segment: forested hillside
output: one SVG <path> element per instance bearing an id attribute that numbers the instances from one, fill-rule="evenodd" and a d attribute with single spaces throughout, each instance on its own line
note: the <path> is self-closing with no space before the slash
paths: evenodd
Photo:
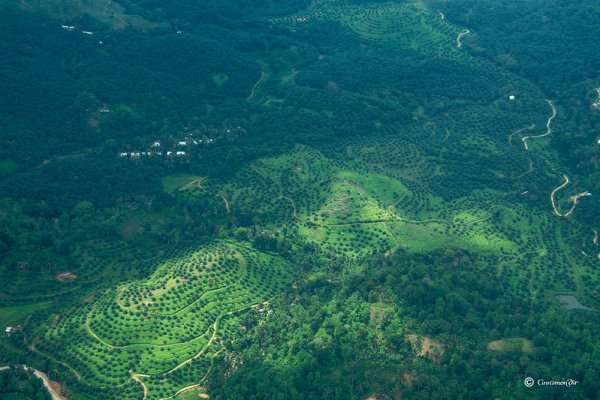
<path id="1" fill-rule="evenodd" d="M 45 372 L 67 399 L 500 399 L 592 399 L 600 396 L 600 280 L 599 58 L 593 38 L 600 34 L 597 17 L 600 7 L 590 0 L 579 2 L 308 0 L 198 1 L 118 0 L 114 1 L 0 0 L 0 327 L 0 367 L 24 364 Z M 47 398 L 39 383 L 16 368 L 3 370 L 0 398 Z M 570 386 L 537 384 L 538 380 L 570 382 Z M 532 388 L 523 384 L 526 377 L 536 380 Z"/>

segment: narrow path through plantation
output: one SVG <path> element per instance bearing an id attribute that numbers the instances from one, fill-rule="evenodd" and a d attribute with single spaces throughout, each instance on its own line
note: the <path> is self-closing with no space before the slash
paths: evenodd
<path id="1" fill-rule="evenodd" d="M 461 48 L 462 46 L 462 37 L 471 32 L 469 31 L 471 30 L 467 29 L 462 32 L 459 33 L 456 40 L 457 44 L 457 48 Z"/>
<path id="2" fill-rule="evenodd" d="M 147 399 L 147 394 L 148 390 L 146 384 L 139 378 L 142 377 L 146 377 L 149 375 L 137 374 L 132 371 L 131 372 L 131 376 L 133 380 L 141 384 L 141 387 L 142 385 L 144 395 L 143 398 L 145 400 Z"/>
<path id="3" fill-rule="evenodd" d="M 508 136 L 508 143 L 511 144 L 512 144 L 512 140 L 513 136 L 525 130 L 530 130 L 534 128 L 535 126 L 536 125 L 532 123 L 532 124 L 526 127 L 521 128 L 516 131 L 512 133 Z"/>
<path id="4" fill-rule="evenodd" d="M 529 139 L 540 138 L 545 137 L 551 135 L 552 132 L 551 127 L 551 123 L 557 114 L 557 111 L 554 105 L 551 100 L 546 99 L 547 103 L 551 106 L 552 112 L 550 116 L 547 121 L 546 126 L 547 130 L 546 133 L 538 135 L 528 136 L 524 137 L 521 139 L 524 145 L 526 151 L 527 150 L 528 150 L 527 140 Z"/>
<path id="5" fill-rule="evenodd" d="M 569 178 L 565 175 L 563 175 L 564 181 L 563 183 L 552 191 L 550 197 L 553 210 L 554 214 L 558 216 L 564 216 L 558 210 L 555 201 L 555 196 L 556 192 L 557 192 L 566 186 L 569 182 Z"/>
<path id="6" fill-rule="evenodd" d="M 571 199 L 573 203 L 571 209 L 563 216 L 567 217 L 571 215 L 575 209 L 579 202 L 579 199 L 583 197 L 588 195 L 589 192 L 585 191 L 571 196 Z"/>
<path id="7" fill-rule="evenodd" d="M 257 87 L 266 79 L 268 75 L 267 74 L 265 71 L 261 71 L 261 75 L 259 79 L 253 86 L 250 94 L 247 98 L 246 101 L 249 101 L 255 96 Z"/>
<path id="8" fill-rule="evenodd" d="M 226 197 L 222 195 L 218 195 L 223 199 L 227 212 L 227 213 L 231 213 L 230 206 L 228 201 Z"/>
<path id="9" fill-rule="evenodd" d="M 42 355 L 47 358 L 59 364 L 64 366 L 68 369 L 75 375 L 78 380 L 81 380 L 81 374 L 72 367 L 64 362 L 60 361 L 46 353 L 41 351 L 37 349 L 35 345 L 38 338 L 36 337 L 32 343 L 29 347 L 31 350 L 37 353 Z"/>
<path id="10" fill-rule="evenodd" d="M 533 172 L 534 168 L 533 165 L 533 161 L 531 160 L 529 160 L 529 163 L 528 170 L 524 172 L 515 178 L 518 179 L 519 179 L 528 174 L 532 172 Z"/>
<path id="11" fill-rule="evenodd" d="M 297 208 L 295 203 L 293 199 L 289 197 L 285 196 L 281 196 L 278 198 L 288 200 L 291 205 L 293 209 L 293 215 L 295 219 L 298 219 Z"/>

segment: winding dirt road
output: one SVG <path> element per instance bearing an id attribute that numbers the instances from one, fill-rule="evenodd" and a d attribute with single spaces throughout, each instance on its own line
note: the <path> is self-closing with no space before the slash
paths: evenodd
<path id="1" fill-rule="evenodd" d="M 222 195 L 219 196 L 223 199 L 227 212 L 227 213 L 231 213 L 230 206 L 228 201 L 226 197 Z"/>
<path id="2" fill-rule="evenodd" d="M 130 371 L 131 377 L 133 380 L 141 384 L 144 394 L 143 399 L 146 400 L 147 398 L 147 387 L 145 383 L 139 378 L 142 377 L 149 377 L 149 375 L 141 374 L 137 374 L 132 371 Z"/>
<path id="3" fill-rule="evenodd" d="M 250 94 L 246 99 L 246 101 L 250 101 L 255 95 L 257 87 L 264 81 L 267 76 L 267 74 L 263 71 L 261 71 L 261 75 L 259 79 L 253 86 Z"/>
<path id="4" fill-rule="evenodd" d="M 165 373 L 165 374 L 169 374 L 179 369 L 194 360 L 200 357 L 210 346 L 216 337 L 217 336 L 218 328 L 218 320 L 216 320 L 213 324 L 213 333 L 206 345 L 195 355 L 192 357 L 182 362 L 178 365 Z"/>
<path id="5" fill-rule="evenodd" d="M 467 29 L 460 33 L 459 33 L 456 40 L 457 44 L 457 48 L 461 48 L 462 47 L 462 43 L 461 40 L 463 36 L 471 32 L 469 31 L 471 30 Z"/>
<path id="6" fill-rule="evenodd" d="M 298 219 L 298 217 L 296 205 L 293 199 L 289 197 L 285 196 L 280 196 L 279 199 L 284 199 L 288 201 L 291 205 L 293 209 L 293 217 L 296 219 Z"/>
<path id="7" fill-rule="evenodd" d="M 558 216 L 565 216 L 559 212 L 556 206 L 555 200 L 555 196 L 556 192 L 557 192 L 566 186 L 569 182 L 569 178 L 565 175 L 563 175 L 564 181 L 564 183 L 559 186 L 552 191 L 550 196 L 551 200 L 551 202 L 554 214 Z"/>
<path id="8" fill-rule="evenodd" d="M 45 373 L 33 368 L 29 367 L 25 365 L 21 365 L 22 368 L 33 372 L 34 375 L 42 380 L 44 385 L 50 394 L 53 400 L 68 400 L 60 393 L 53 387 L 49 378 Z M 10 369 L 9 365 L 0 367 L 0 371 Z"/>
<path id="9" fill-rule="evenodd" d="M 532 123 L 530 126 L 522 128 L 512 133 L 508 136 L 508 144 L 512 144 L 512 140 L 513 136 L 525 130 L 530 130 L 534 128 L 535 126 L 536 125 Z"/>
<path id="10" fill-rule="evenodd" d="M 551 100 L 546 99 L 552 110 L 552 114 L 551 115 L 548 119 L 546 125 L 547 129 L 546 133 L 538 135 L 524 137 L 521 139 L 524 145 L 526 151 L 527 149 L 528 151 L 527 139 L 539 138 L 551 135 L 552 132 L 551 127 L 551 123 L 557 114 L 557 111 L 554 105 Z"/>
<path id="11" fill-rule="evenodd" d="M 587 195 L 588 195 L 589 192 L 585 191 L 571 196 L 571 201 L 572 199 L 573 204 L 571 208 L 564 216 L 567 217 L 571 215 L 575 209 L 579 202 L 579 199 Z"/>
<path id="12" fill-rule="evenodd" d="M 529 165 L 528 170 L 524 172 L 514 179 L 519 179 L 528 174 L 534 171 L 533 161 L 531 160 L 529 160 Z"/>

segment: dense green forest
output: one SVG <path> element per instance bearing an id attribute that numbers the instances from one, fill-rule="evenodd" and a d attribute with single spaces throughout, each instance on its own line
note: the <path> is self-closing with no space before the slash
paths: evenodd
<path id="1" fill-rule="evenodd" d="M 593 39 L 600 35 L 600 6 L 593 1 L 355 0 L 115 1 L 1 0 L 0 5 L 0 323 L 0 399 L 50 399 L 39 379 L 14 365 L 27 365 L 47 374 L 67 399 L 455 399 L 592 399 L 600 397 L 600 238 L 600 59 Z M 572 385 L 540 385 L 537 380 L 567 382 Z M 533 388 L 523 384 L 526 377 L 534 378 Z"/>
<path id="2" fill-rule="evenodd" d="M 33 375 L 33 373 L 22 368 L 15 367 L 1 370 L 0 373 L 0 398 L 17 400 L 22 399 L 45 400 L 51 399 L 50 395 L 44 387 L 41 379 Z"/>

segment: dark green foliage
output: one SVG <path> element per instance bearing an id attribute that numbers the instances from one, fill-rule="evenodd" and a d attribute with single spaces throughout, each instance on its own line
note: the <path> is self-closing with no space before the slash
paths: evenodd
<path id="1" fill-rule="evenodd" d="M 190 399 L 204 389 L 216 399 L 290 399 L 595 398 L 599 397 L 598 245 L 592 241 L 600 223 L 600 171 L 598 167 L 598 53 L 593 38 L 600 37 L 597 5 L 593 2 L 402 1 L 212 0 L 117 0 L 107 3 L 44 0 L 3 2 L 0 9 L 0 323 L 20 328 L 0 340 L 0 366 L 16 363 L 33 365 L 60 382 L 74 398 L 162 400 L 187 387 Z M 574 388 L 524 388 L 524 377 L 579 380 Z M 557 215 L 568 213 L 575 195 L 584 193 L 568 217 L 554 215 L 549 194 L 561 184 L 564 173 L 571 182 L 555 193 Z M 587 308 L 568 311 L 558 300 L 559 293 L 574 296 Z M 37 383 L 21 375 L 26 392 L 8 387 L 27 396 Z"/>
<path id="2" fill-rule="evenodd" d="M 11 394 L 15 395 L 15 398 L 22 398 L 20 397 L 16 397 L 16 394 L 22 395 L 24 399 L 41 400 L 50 400 L 51 396 L 50 395 L 44 386 L 41 379 L 34 376 L 32 372 L 27 371 L 19 367 L 14 367 L 0 371 L 0 397 L 7 396 Z"/>

